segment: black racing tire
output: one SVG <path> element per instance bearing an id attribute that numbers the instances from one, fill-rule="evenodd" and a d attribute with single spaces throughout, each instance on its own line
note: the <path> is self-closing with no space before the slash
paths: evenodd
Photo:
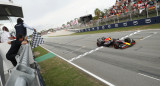
<path id="1" fill-rule="evenodd" d="M 113 45 L 115 49 L 119 49 L 119 43 L 117 42 L 115 43 L 113 44 L 115 45 Z"/>
<path id="2" fill-rule="evenodd" d="M 98 41 L 97 44 L 98 47 L 102 46 L 102 43 L 101 45 Z"/>
<path id="3" fill-rule="evenodd" d="M 132 39 L 131 47 L 132 46 L 136 44 L 136 41 Z"/>
<path id="4" fill-rule="evenodd" d="M 106 42 L 108 43 L 107 44 L 103 43 L 105 45 L 103 46 L 109 47 L 111 44 L 112 43 L 111 40 Z"/>
<path id="5" fill-rule="evenodd" d="M 110 47 L 110 44 L 104 46 L 109 47 Z"/>
<path id="6" fill-rule="evenodd" d="M 137 41 L 133 40 L 134 43 L 137 43 L 135 42 Z"/>
<path id="7" fill-rule="evenodd" d="M 125 42 L 131 43 L 131 39 L 129 38 L 124 39 Z"/>
<path id="8" fill-rule="evenodd" d="M 124 49 L 128 47 L 128 45 L 120 44 L 119 47 L 120 49 Z"/>

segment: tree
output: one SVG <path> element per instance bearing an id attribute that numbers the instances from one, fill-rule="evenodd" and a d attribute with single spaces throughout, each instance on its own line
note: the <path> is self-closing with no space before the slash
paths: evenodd
<path id="1" fill-rule="evenodd" d="M 109 10 L 108 9 L 104 9 L 104 11 L 105 15 L 109 13 Z"/>
<path id="2" fill-rule="evenodd" d="M 81 23 L 81 21 L 79 17 L 78 19 L 78 23 Z"/>
<path id="3" fill-rule="evenodd" d="M 67 25 L 71 23 L 69 22 L 67 22 Z"/>
<path id="4" fill-rule="evenodd" d="M 69 22 L 67 22 L 67 27 L 68 25 L 71 26 L 71 23 Z"/>
<path id="5" fill-rule="evenodd" d="M 103 18 L 105 14 L 103 11 L 100 11 L 100 17 L 102 17 Z"/>
<path id="6" fill-rule="evenodd" d="M 104 16 L 110 15 L 109 14 L 109 9 L 104 9 Z"/>
<path id="7" fill-rule="evenodd" d="M 73 20 L 78 20 L 78 18 L 76 18 Z"/>
<path id="8" fill-rule="evenodd" d="M 65 24 L 62 24 L 63 29 L 65 26 Z"/>
<path id="9" fill-rule="evenodd" d="M 97 7 L 94 12 L 95 14 L 96 19 L 99 19 L 101 12 Z"/>
<path id="10" fill-rule="evenodd" d="M 95 15 L 93 18 L 93 20 L 96 20 L 97 19 Z"/>
<path id="11" fill-rule="evenodd" d="M 72 24 L 73 20 L 70 21 L 70 26 L 72 26 Z"/>

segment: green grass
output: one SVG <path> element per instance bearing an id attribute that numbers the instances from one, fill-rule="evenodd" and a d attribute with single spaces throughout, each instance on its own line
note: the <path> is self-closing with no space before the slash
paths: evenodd
<path id="1" fill-rule="evenodd" d="M 41 68 L 41 73 L 46 85 L 47 86 L 106 86 L 106 85 L 102 83 L 90 76 L 78 69 L 66 62 L 57 57 L 54 57 L 39 63 L 39 64 Z"/>
<path id="2" fill-rule="evenodd" d="M 146 25 L 148 26 L 144 29 L 160 29 L 160 24 L 154 24 L 150 25 Z"/>
<path id="3" fill-rule="evenodd" d="M 40 66 L 40 68 L 41 74 L 44 80 L 46 86 L 106 86 L 105 84 L 99 81 L 87 74 L 75 67 L 61 59 L 57 57 L 54 57 L 38 63 Z M 44 55 L 48 53 L 48 51 L 47 51 L 41 47 L 40 46 L 36 48 L 34 48 L 33 52 L 40 52 L 40 53 L 37 57 Z"/>
<path id="4" fill-rule="evenodd" d="M 144 25 L 138 26 L 124 27 L 119 28 L 107 29 L 95 31 L 91 31 L 78 33 L 70 34 L 73 35 L 78 35 L 91 34 L 103 33 L 110 32 L 115 32 L 124 31 L 137 30 L 151 29 L 159 29 L 160 28 L 160 24 L 153 24 L 149 25 Z"/>
<path id="5" fill-rule="evenodd" d="M 40 46 L 39 46 L 33 49 L 34 54 L 35 52 L 40 54 L 36 55 L 35 54 L 35 58 L 39 57 L 48 53 L 48 51 L 44 49 Z"/>

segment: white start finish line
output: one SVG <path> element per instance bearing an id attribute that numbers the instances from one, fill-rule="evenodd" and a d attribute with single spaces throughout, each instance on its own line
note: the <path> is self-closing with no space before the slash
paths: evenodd
<path id="1" fill-rule="evenodd" d="M 100 47 L 99 47 L 95 49 L 90 51 L 78 56 L 73 58 L 70 60 L 68 61 L 72 61 L 71 62 L 75 60 L 85 56 L 92 53 L 97 51 L 105 47 L 102 47 L 104 46 Z"/>

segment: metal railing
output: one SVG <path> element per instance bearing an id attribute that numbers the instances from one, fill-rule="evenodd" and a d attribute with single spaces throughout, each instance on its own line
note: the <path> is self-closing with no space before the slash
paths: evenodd
<path id="1" fill-rule="evenodd" d="M 11 76 L 10 74 L 9 78 L 6 83 L 5 86 L 43 86 L 43 84 L 40 84 L 39 75 L 37 72 L 37 70 L 30 67 L 29 60 L 29 51 L 30 49 L 28 48 L 31 48 L 29 44 L 25 44 L 27 45 L 22 45 L 19 50 L 18 53 L 18 55 L 16 57 L 17 64 L 11 71 Z"/>

